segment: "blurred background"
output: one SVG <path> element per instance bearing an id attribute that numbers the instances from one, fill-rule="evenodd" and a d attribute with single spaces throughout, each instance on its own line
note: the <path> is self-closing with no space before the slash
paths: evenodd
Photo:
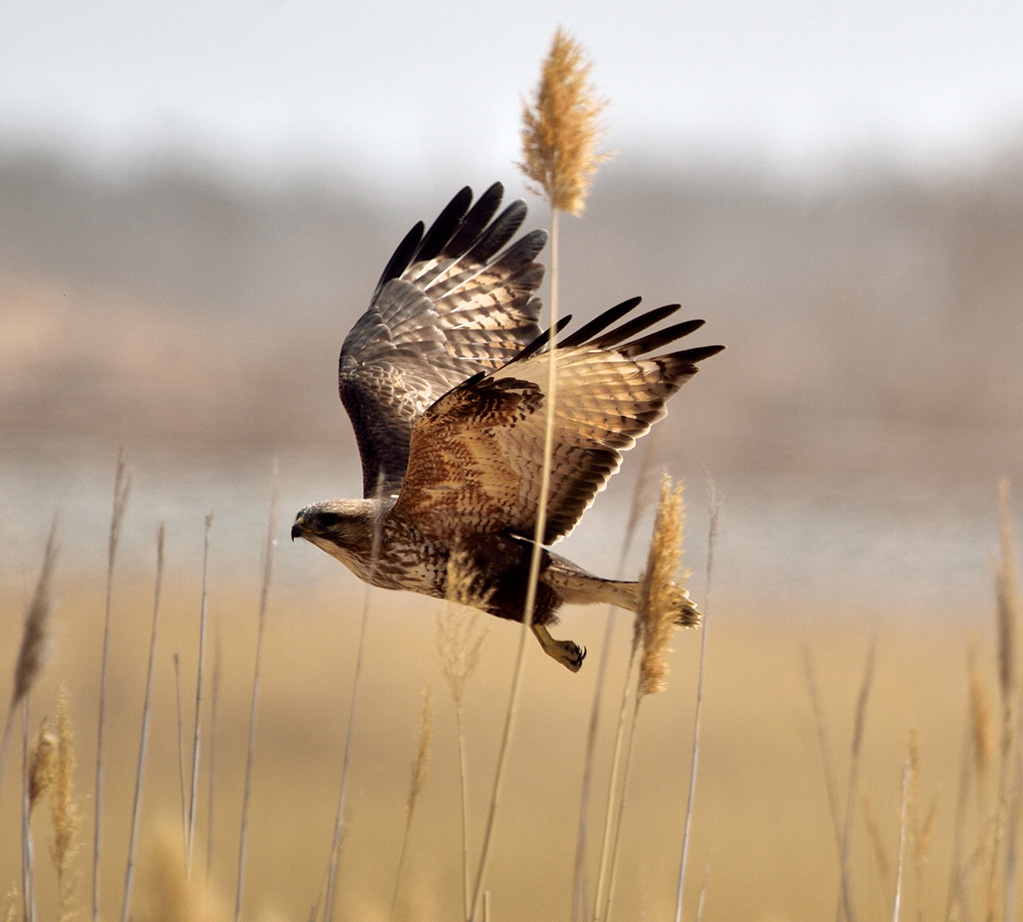
<path id="1" fill-rule="evenodd" d="M 462 184 L 480 191 L 497 179 L 531 204 L 527 227 L 549 225 L 546 206 L 524 190 L 518 168 L 520 106 L 533 90 L 555 26 L 564 25 L 589 51 L 615 158 L 598 172 L 584 217 L 562 221 L 562 305 L 581 320 L 633 294 L 707 320 L 697 342 L 727 344 L 673 402 L 670 414 L 560 548 L 602 573 L 618 566 L 622 516 L 641 470 L 657 463 L 687 481 L 693 594 L 703 597 L 710 480 L 723 505 L 713 585 L 720 618 L 768 623 L 798 610 L 810 625 L 888 623 L 917 616 L 970 630 L 991 612 L 998 478 L 1023 484 L 1023 5 L 994 0 L 640 2 L 626 5 L 574 0 L 529 0 L 505 8 L 451 0 L 436 5 L 214 0 L 155 4 L 42 0 L 0 6 L 0 547 L 4 561 L 3 601 L 16 613 L 30 592 L 53 514 L 59 509 L 63 572 L 103 575 L 117 449 L 124 445 L 134 481 L 121 556 L 132 573 L 151 571 L 156 523 L 168 523 L 168 568 L 195 575 L 202 554 L 203 517 L 212 510 L 211 557 L 218 576 L 258 582 L 272 482 L 279 495 L 277 585 L 301 618 L 302 599 L 362 598 L 356 580 L 314 548 L 285 542 L 292 513 L 311 500 L 358 493 L 361 480 L 353 437 L 335 392 L 337 352 L 394 247 L 416 220 L 430 221 Z M 600 632 L 580 615 L 572 635 L 595 648 Z M 626 570 L 641 568 L 640 540 Z"/>
<path id="2" fill-rule="evenodd" d="M 504 181 L 511 196 L 524 194 L 518 170 L 520 113 L 557 24 L 568 26 L 590 52 L 615 158 L 599 172 L 585 217 L 564 223 L 563 281 L 566 307 L 582 319 L 634 293 L 708 319 L 700 340 L 729 346 L 678 398 L 656 441 L 658 457 L 691 483 L 690 505 L 703 506 L 705 471 L 725 499 L 722 583 L 825 594 L 902 591 L 939 602 L 953 577 L 970 593 L 985 584 L 995 480 L 1022 472 L 1023 218 L 1023 9 L 998 1 L 966 2 L 646 4 L 625 8 L 568 2 L 528 3 L 501 11 L 448 2 L 426 17 L 400 2 L 355 9 L 322 3 L 192 4 L 142 7 L 115 0 L 82 6 L 46 1 L 0 12 L 0 423 L 3 439 L 0 539 L 17 553 L 40 547 L 55 504 L 74 530 L 93 519 L 92 488 L 105 500 L 118 444 L 141 460 L 155 520 L 217 509 L 225 530 L 252 531 L 237 515 L 265 494 L 275 456 L 287 509 L 322 496 L 358 492 L 355 447 L 334 388 L 336 352 L 395 244 L 416 219 L 430 220 L 459 186 Z M 615 522 L 636 459 L 593 512 Z M 532 198 L 531 226 L 548 224 L 546 206 Z"/>

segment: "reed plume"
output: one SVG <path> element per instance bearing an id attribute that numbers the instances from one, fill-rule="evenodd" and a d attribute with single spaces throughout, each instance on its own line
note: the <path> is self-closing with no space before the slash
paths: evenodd
<path id="1" fill-rule="evenodd" d="M 57 718 L 53 756 L 50 761 L 47 787 L 53 835 L 50 845 L 50 853 L 57 875 L 60 922 L 66 922 L 74 917 L 78 876 L 71 864 L 79 851 L 78 838 L 82 820 L 80 803 L 75 794 L 74 775 L 77 763 L 74 729 L 71 723 L 67 690 L 62 686 L 58 695 Z"/>
<path id="2" fill-rule="evenodd" d="M 42 566 L 35 590 L 25 613 L 22 635 L 14 668 L 12 694 L 5 721 L 4 733 L 0 747 L 0 793 L 2 789 L 12 722 L 18 707 L 26 698 L 42 670 L 47 642 L 47 629 L 53 606 L 52 587 L 58 551 L 56 538 L 58 518 L 55 514 L 44 551 Z"/>
<path id="3" fill-rule="evenodd" d="M 609 103 L 597 96 L 590 81 L 591 64 L 587 61 L 582 47 L 560 26 L 556 31 L 548 54 L 542 65 L 541 78 L 532 103 L 523 105 L 523 160 L 520 165 L 534 192 L 546 199 L 552 208 L 577 216 L 583 211 L 590 184 L 598 166 L 611 156 L 596 149 L 606 132 L 599 119 Z"/>
<path id="4" fill-rule="evenodd" d="M 682 484 L 673 485 L 669 476 L 663 475 L 653 534 L 646 567 L 640 584 L 640 602 L 634 626 L 634 647 L 640 651 L 637 704 L 643 697 L 665 690 L 668 671 L 666 656 L 678 613 L 679 580 L 685 520 Z"/>

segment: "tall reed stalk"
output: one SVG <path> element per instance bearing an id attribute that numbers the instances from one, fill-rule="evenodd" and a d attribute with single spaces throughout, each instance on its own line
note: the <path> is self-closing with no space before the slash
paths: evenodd
<path id="1" fill-rule="evenodd" d="M 631 718 L 626 736 L 625 759 L 617 811 L 612 808 L 613 785 L 610 790 L 598 880 L 594 903 L 594 919 L 609 920 L 615 885 L 621 826 L 632 764 L 634 734 L 641 702 L 647 696 L 666 689 L 667 664 L 665 654 L 676 623 L 677 583 L 680 577 L 685 515 L 681 484 L 673 485 L 669 477 L 664 475 L 646 567 L 640 585 L 640 603 L 635 617 L 632 650 L 622 700 L 623 710 L 628 696 L 628 680 L 633 662 L 638 661 L 637 679 Z M 611 815 L 617 812 L 611 835 Z M 606 893 L 602 908 L 600 896 L 602 891 Z M 616 742 L 616 759 L 619 748 Z"/>
<path id="2" fill-rule="evenodd" d="M 148 744 L 156 656 L 158 619 L 164 566 L 165 527 L 161 522 L 157 534 L 157 557 L 154 602 L 145 693 L 144 698 L 136 776 L 122 906 L 121 922 L 127 922 L 130 913 L 139 827 L 140 823 L 144 770 Z"/>
<path id="3" fill-rule="evenodd" d="M 100 675 L 94 796 L 94 823 L 92 881 L 92 922 L 99 922 L 100 912 L 100 880 L 104 786 L 104 755 L 105 727 L 113 587 L 113 578 L 123 520 L 131 488 L 131 477 L 127 467 L 124 448 L 119 451 L 115 475 L 113 509 L 109 533 L 106 581 L 106 594 Z"/>
<path id="4" fill-rule="evenodd" d="M 551 258 L 549 314 L 548 372 L 545 399 L 545 436 L 539 497 L 522 628 L 483 841 L 468 918 L 474 919 L 479 908 L 511 741 L 513 736 L 524 673 L 525 656 L 533 617 L 546 528 L 556 404 L 556 334 L 558 327 L 559 211 L 581 214 L 593 174 L 602 157 L 595 149 L 603 131 L 598 118 L 606 105 L 596 97 L 589 79 L 590 65 L 585 61 L 582 47 L 561 29 L 556 30 L 543 70 L 533 106 L 523 106 L 523 173 L 551 207 Z"/>
<path id="5" fill-rule="evenodd" d="M 240 920 L 243 899 L 247 845 L 248 818 L 255 750 L 264 638 L 270 591 L 274 572 L 277 520 L 277 469 L 275 464 L 271 494 L 266 541 L 264 549 L 263 568 L 259 607 L 257 636 L 253 680 L 250 702 L 249 721 L 239 842 L 238 867 L 234 918 L 236 922 Z"/>
<path id="6" fill-rule="evenodd" d="M 210 538 L 214 516 L 211 511 L 205 518 L 199 634 L 192 747 L 192 757 L 186 829 L 186 845 L 185 866 L 187 876 L 191 875 L 195 830 L 199 775 L 201 736 L 201 717 L 204 689 L 205 653 L 208 618 L 209 596 L 209 572 Z"/>
<path id="7" fill-rule="evenodd" d="M 694 719 L 692 734 L 689 787 L 687 797 L 682 846 L 676 894 L 675 922 L 681 922 L 686 874 L 691 838 L 691 831 L 698 774 L 703 706 L 703 698 L 706 676 L 708 629 L 714 557 L 717 544 L 720 515 L 720 500 L 713 481 L 708 478 L 710 515 L 709 523 L 705 587 L 703 602 L 703 617 Z M 704 886 L 701 890 L 699 916 L 702 910 Z"/>

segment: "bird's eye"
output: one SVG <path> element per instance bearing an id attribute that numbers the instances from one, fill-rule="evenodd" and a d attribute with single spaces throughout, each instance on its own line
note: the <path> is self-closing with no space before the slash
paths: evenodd
<path id="1" fill-rule="evenodd" d="M 339 517 L 337 514 L 330 512 L 322 512 L 318 517 L 318 524 L 324 528 L 332 528 L 338 525 L 339 521 Z"/>

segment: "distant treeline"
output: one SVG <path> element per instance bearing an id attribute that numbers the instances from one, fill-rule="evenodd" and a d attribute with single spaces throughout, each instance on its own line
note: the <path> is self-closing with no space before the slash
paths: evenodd
<path id="1" fill-rule="evenodd" d="M 699 342 L 724 342 L 729 350 L 700 373 L 676 430 L 693 424 L 734 463 L 809 463 L 815 450 L 829 457 L 865 451 L 863 464 L 883 463 L 863 444 L 889 435 L 924 450 L 943 432 L 958 446 L 965 438 L 1001 450 L 1020 429 L 1023 381 L 1023 158 L 1005 158 L 981 173 L 938 176 L 863 170 L 806 186 L 740 170 L 637 168 L 612 162 L 600 173 L 583 219 L 565 221 L 562 256 L 562 305 L 583 319 L 616 301 L 640 293 L 651 303 L 682 301 L 685 315 L 707 318 Z M 282 176 L 275 180 L 243 181 L 195 163 L 168 163 L 102 172 L 52 152 L 0 150 L 0 313 L 50 310 L 53 365 L 44 370 L 15 343 L 6 348 L 14 380 L 0 399 L 0 418 L 20 430 L 49 411 L 45 393 L 83 386 L 100 403 L 139 374 L 160 392 L 206 368 L 208 391 L 229 392 L 230 427 L 211 415 L 201 430 L 214 441 L 237 429 L 242 442 L 336 429 L 329 370 L 345 330 L 363 308 L 389 253 L 416 219 L 431 220 L 454 190 L 394 187 L 382 202 L 345 177 Z M 148 366 L 142 346 L 117 360 L 85 335 L 85 312 L 128 343 L 155 336 L 164 356 Z M 507 176 L 477 179 L 477 192 L 491 179 L 504 179 L 518 195 L 518 178 L 510 165 Z M 546 207 L 534 202 L 528 227 L 547 224 Z M 188 433 L 187 418 L 170 433 Z M 1019 448 L 1007 468 L 1020 465 Z"/>

